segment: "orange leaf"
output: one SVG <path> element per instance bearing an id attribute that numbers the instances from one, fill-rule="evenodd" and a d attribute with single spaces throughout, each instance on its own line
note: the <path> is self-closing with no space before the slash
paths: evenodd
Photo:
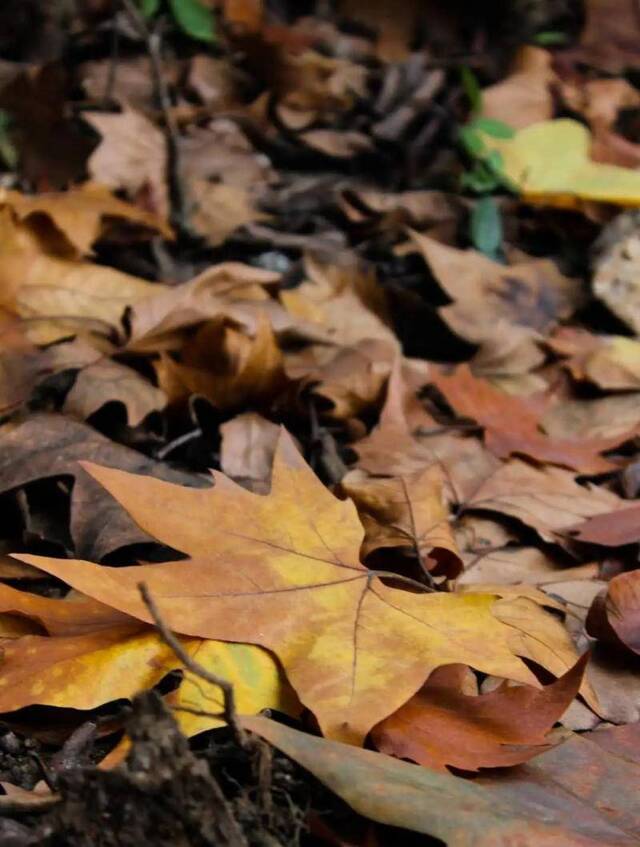
<path id="1" fill-rule="evenodd" d="M 483 767 L 501 767 L 519 764 L 547 750 L 559 740 L 548 735 L 555 722 L 560 718 L 578 692 L 588 657 L 586 653 L 576 665 L 558 680 L 540 690 L 525 686 L 503 686 L 489 694 L 470 696 L 463 691 L 463 680 L 467 669 L 461 665 L 453 665 L 435 670 L 426 685 L 408 703 L 373 730 L 373 741 L 381 751 L 442 771 L 451 766 L 464 770 L 475 771 Z"/>

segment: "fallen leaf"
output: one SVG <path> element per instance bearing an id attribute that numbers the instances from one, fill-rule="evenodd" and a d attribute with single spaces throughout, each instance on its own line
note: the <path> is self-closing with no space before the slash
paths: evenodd
<path id="1" fill-rule="evenodd" d="M 541 538 L 550 542 L 559 540 L 557 534 L 576 524 L 578 520 L 612 511 L 623 502 L 617 495 L 601 487 L 587 484 L 579 485 L 569 471 L 555 467 L 538 468 L 520 460 L 512 459 L 497 469 L 479 488 L 466 504 L 467 508 L 479 509 L 511 516 L 537 531 Z"/>
<path id="2" fill-rule="evenodd" d="M 161 131 L 143 114 L 125 105 L 121 113 L 93 112 L 84 112 L 82 118 L 102 136 L 102 141 L 89 158 L 87 166 L 92 179 L 114 190 L 124 190 L 130 199 L 144 196 L 153 212 L 166 219 L 170 209 L 167 182 L 167 154 L 165 137 Z"/>
<path id="3" fill-rule="evenodd" d="M 281 332 L 292 327 L 294 322 L 278 303 L 271 299 L 266 289 L 279 281 L 279 274 L 236 262 L 228 262 L 213 266 L 187 282 L 170 288 L 158 287 L 155 295 L 132 309 L 131 318 L 131 336 L 127 344 L 128 350 L 140 353 L 176 349 L 181 349 L 184 340 L 181 332 L 206 321 L 225 316 L 254 334 L 263 315 L 267 316 L 275 332 Z"/>
<path id="4" fill-rule="evenodd" d="M 9 210 L 0 211 L 0 306 L 22 318 L 38 323 L 38 336 L 32 339 L 40 343 L 48 343 L 67 337 L 79 328 L 99 328 L 103 331 L 119 330 L 125 309 L 158 292 L 159 286 L 109 267 L 57 256 L 44 252 L 36 236 L 27 226 L 17 223 Z"/>
<path id="5" fill-rule="evenodd" d="M 310 393 L 324 401 L 322 407 L 333 419 L 347 419 L 362 416 L 375 407 L 389 375 L 397 350 L 385 341 L 363 340 L 353 347 L 336 347 L 320 344 L 310 345 L 298 351 L 288 351 L 285 355 L 285 367 L 287 375 L 294 380 L 301 380 L 302 384 L 307 385 Z"/>
<path id="6" fill-rule="evenodd" d="M 533 547 L 502 546 L 497 548 L 490 548 L 483 552 L 481 548 L 467 552 L 463 550 L 461 554 L 465 563 L 464 571 L 457 580 L 458 586 L 469 586 L 479 584 L 533 585 L 540 586 L 553 593 L 555 583 L 573 579 L 592 579 L 598 576 L 598 565 L 594 563 L 562 568 L 546 551 Z"/>
<path id="7" fill-rule="evenodd" d="M 415 555 L 423 568 L 436 574 L 453 578 L 461 572 L 462 564 L 451 530 L 445 492 L 445 478 L 439 464 L 434 464 L 415 474 L 384 479 L 369 478 L 359 479 L 352 473 L 346 476 L 341 483 L 342 489 L 357 505 L 365 530 L 365 537 L 362 550 L 363 559 L 379 548 L 405 548 Z"/>
<path id="8" fill-rule="evenodd" d="M 502 158 L 501 167 L 506 177 L 529 201 L 564 207 L 575 207 L 578 201 L 595 201 L 627 206 L 640 206 L 640 175 L 633 169 L 593 161 L 589 156 L 591 137 L 587 128 L 577 121 L 567 118 L 539 122 L 520 130 L 511 139 L 499 139 L 482 133 L 487 149 L 499 153 Z"/>
<path id="9" fill-rule="evenodd" d="M 84 420 L 88 418 L 108 402 L 120 402 L 126 407 L 128 424 L 135 427 L 150 413 L 161 409 L 166 405 L 167 399 L 163 391 L 144 378 L 136 371 L 115 361 L 106 359 L 91 364 L 79 370 L 72 388 L 66 396 L 63 411 Z"/>
<path id="10" fill-rule="evenodd" d="M 621 72 L 628 68 L 636 68 L 640 63 L 640 54 L 637 47 L 638 25 L 637 13 L 633 0 L 589 0 L 585 4 L 586 20 L 578 45 L 566 51 L 567 58 L 613 73 Z"/>
<path id="11" fill-rule="evenodd" d="M 207 477 L 175 469 L 169 464 L 151 459 L 141 453 L 113 442 L 85 424 L 61 415 L 39 414 L 26 417 L 22 422 L 0 426 L 0 468 L 1 490 L 5 491 L 51 476 L 71 477 L 74 481 L 71 499 L 70 529 L 76 552 L 99 560 L 117 548 L 151 540 L 133 522 L 107 493 L 81 468 L 79 461 L 91 458 L 125 468 L 168 478 L 186 485 L 208 485 Z"/>
<path id="12" fill-rule="evenodd" d="M 564 466 L 586 473 L 597 473 L 611 468 L 612 464 L 600 454 L 625 440 L 623 434 L 618 437 L 588 440 L 549 438 L 542 433 L 539 425 L 547 401 L 543 397 L 527 398 L 514 397 L 497 390 L 488 382 L 474 377 L 468 367 L 462 365 L 451 375 L 439 374 L 433 370 L 430 380 L 442 393 L 451 407 L 461 416 L 475 420 L 484 428 L 484 438 L 488 449 L 501 459 L 514 454 L 521 454 L 543 462 Z"/>
<path id="13" fill-rule="evenodd" d="M 315 776 L 360 814 L 379 822 L 439 838 L 451 847 L 492 847 L 514 843 L 522 847 L 596 847 L 602 844 L 620 847 L 636 844 L 637 817 L 634 812 L 637 789 L 640 778 L 638 765 L 617 755 L 605 754 L 592 737 L 576 736 L 524 767 L 524 773 L 516 780 L 510 771 L 508 781 L 496 777 L 491 784 L 486 777 L 481 784 L 424 768 L 377 753 L 314 737 L 261 717 L 243 718 L 244 726 L 267 740 Z M 585 770 L 593 776 L 591 780 L 579 778 Z M 631 738 L 637 747 L 637 726 Z M 608 800 L 602 803 L 603 792 Z"/>
<path id="14" fill-rule="evenodd" d="M 93 244 L 105 231 L 109 219 L 122 220 L 160 233 L 166 238 L 172 238 L 172 231 L 165 221 L 147 211 L 116 198 L 103 186 L 87 183 L 71 191 L 30 196 L 14 191 L 3 190 L 0 194 L 0 204 L 11 209 L 19 221 L 28 223 L 42 217 L 48 219 L 78 256 L 90 255 Z"/>
<path id="15" fill-rule="evenodd" d="M 602 629 L 602 624 L 611 628 L 621 643 L 636 653 L 640 653 L 640 571 L 631 571 L 614 577 L 608 584 L 605 595 L 600 604 L 597 597 L 590 610 L 587 619 L 587 629 L 589 633 L 597 637 L 601 637 Z"/>
<path id="16" fill-rule="evenodd" d="M 637 270 L 640 252 L 640 240 L 638 236 L 638 213 L 634 210 L 619 215 L 603 229 L 594 247 L 593 256 L 593 290 L 597 297 L 636 334 L 640 334 L 640 288 L 638 284 Z"/>
<path id="17" fill-rule="evenodd" d="M 222 440 L 220 450 L 220 465 L 223 472 L 236 481 L 255 491 L 262 493 L 268 491 L 271 475 L 271 469 L 279 435 L 279 427 L 252 411 L 238 415 L 220 426 Z"/>
<path id="18" fill-rule="evenodd" d="M 573 111 L 584 116 L 590 126 L 593 136 L 593 141 L 590 152 L 591 157 L 596 161 L 632 168 L 636 168 L 640 162 L 640 146 L 616 131 L 621 110 L 640 108 L 640 94 L 626 79 L 604 79 L 574 80 L 570 79 L 561 86 L 561 93 L 564 100 Z"/>
<path id="19" fill-rule="evenodd" d="M 515 129 L 520 129 L 534 123 L 553 118 L 554 106 L 551 85 L 558 79 L 552 68 L 552 56 L 547 50 L 527 44 L 519 49 L 509 75 L 503 80 L 482 90 L 482 117 L 499 121 Z"/>
<path id="20" fill-rule="evenodd" d="M 621 508 L 610 512 L 592 517 L 569 529 L 572 537 L 584 542 L 613 547 L 640 542 L 640 504 L 622 500 Z"/>
<path id="21" fill-rule="evenodd" d="M 454 302 L 438 312 L 455 333 L 475 344 L 491 343 L 495 337 L 497 321 L 502 321 L 506 332 L 513 336 L 512 346 L 526 345 L 527 349 L 527 368 L 542 361 L 536 343 L 538 333 L 549 331 L 559 319 L 569 316 L 580 302 L 578 281 L 563 276 L 552 261 L 530 259 L 511 266 L 500 264 L 473 250 L 461 250 L 441 244 L 431 238 L 412 231 L 411 237 L 441 287 Z"/>
<path id="22" fill-rule="evenodd" d="M 3 645 L 3 662 L 0 677 L 0 712 L 10 712 L 32 704 L 87 710 L 115 700 L 131 699 L 138 693 L 154 686 L 174 670 L 185 670 L 181 662 L 155 631 L 137 622 L 81 635 L 52 637 L 27 636 Z M 295 702 L 273 658 L 265 651 L 253 646 L 182 638 L 183 646 L 189 655 L 213 673 L 219 674 L 233 684 L 239 714 L 250 714 L 269 708 L 295 713 Z M 173 707 L 209 713 L 198 715 L 179 710 L 175 716 L 184 734 L 193 735 L 225 724 L 219 717 L 222 704 L 219 688 L 206 681 L 197 679 L 188 672 L 177 690 L 168 699 Z"/>
<path id="23" fill-rule="evenodd" d="M 192 394 L 204 396 L 216 407 L 225 410 L 239 407 L 243 404 L 259 407 L 268 405 L 286 385 L 282 354 L 266 316 L 260 316 L 254 339 L 249 337 L 221 320 L 211 321 L 203 325 L 182 348 L 179 362 L 167 356 L 162 357 L 155 365 L 159 385 L 173 403 L 184 401 Z"/>
<path id="24" fill-rule="evenodd" d="M 547 750 L 562 739 L 554 739 L 550 731 L 578 692 L 588 657 L 586 653 L 575 666 L 557 681 L 541 689 L 503 684 L 499 689 L 488 694 L 470 696 L 462 690 L 466 666 L 454 665 L 437 669 L 418 693 L 400 709 L 376 727 L 372 733 L 373 742 L 381 752 L 412 761 L 439 771 L 446 771 L 448 765 L 466 771 L 476 771 L 481 768 L 510 766 L 522 763 Z"/>
<path id="25" fill-rule="evenodd" d="M 288 436 L 283 434 L 275 458 L 270 495 L 262 496 L 248 492 L 218 473 L 213 489 L 190 489 L 93 465 L 90 470 L 145 531 L 194 557 L 187 561 L 112 570 L 85 562 L 19 555 L 19 559 L 54 574 L 85 594 L 145 621 L 150 616 L 136 589 L 139 581 L 146 581 L 168 626 L 183 634 L 261 644 L 276 653 L 301 701 L 314 711 L 325 733 L 359 744 L 372 726 L 400 706 L 418 689 L 431 669 L 443 664 L 461 662 L 483 671 L 535 685 L 535 678 L 509 647 L 516 642 L 518 656 L 530 656 L 559 676 L 576 661 L 558 642 L 560 624 L 529 600 L 496 600 L 495 595 L 414 594 L 384 585 L 376 572 L 368 571 L 357 561 L 363 534 L 353 502 L 336 500 L 312 474 Z M 526 627 L 535 629 L 533 642 L 517 623 L 519 607 Z M 495 615 L 504 604 L 509 623 L 502 624 Z M 401 669 L 396 664 L 398 654 L 404 656 Z"/>
<path id="26" fill-rule="evenodd" d="M 606 396 L 590 400 L 570 400 L 558 402 L 546 411 L 540 423 L 549 438 L 558 441 L 568 440 L 585 441 L 595 443 L 599 440 L 604 443 L 608 441 L 611 447 L 633 437 L 640 424 L 640 411 L 637 393 Z"/>

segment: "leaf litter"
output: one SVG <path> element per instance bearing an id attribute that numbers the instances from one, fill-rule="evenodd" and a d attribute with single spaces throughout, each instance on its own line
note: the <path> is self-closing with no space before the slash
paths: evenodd
<path id="1" fill-rule="evenodd" d="M 0 47 L 0 407 L 0 832 L 17 845 L 392 843 L 410 830 L 449 845 L 637 844 L 637 791 L 640 780 L 640 620 L 637 513 L 640 358 L 638 351 L 638 52 L 612 3 L 601 0 L 473 10 L 462 27 L 461 13 L 434 2 L 407 3 L 402 16 L 387 3 L 263 4 L 259 0 L 73 3 L 65 10 L 33 0 L 33 26 L 18 22 L 14 45 Z"/>

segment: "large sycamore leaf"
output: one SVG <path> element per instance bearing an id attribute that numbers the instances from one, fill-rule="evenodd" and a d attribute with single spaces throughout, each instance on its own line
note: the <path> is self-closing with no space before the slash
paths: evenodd
<path id="1" fill-rule="evenodd" d="M 139 594 L 138 583 L 146 582 L 167 625 L 183 635 L 250 643 L 269 648 L 278 656 L 298 696 L 316 715 L 325 734 L 359 744 L 371 727 L 405 703 L 435 668 L 443 664 L 464 663 L 486 673 L 535 685 L 537 681 L 520 657 L 530 657 L 559 676 L 575 663 L 575 653 L 558 648 L 558 623 L 528 599 L 498 600 L 495 594 L 427 594 L 390 587 L 358 561 L 363 532 L 353 502 L 336 500 L 310 470 L 287 433 L 282 433 L 276 453 L 269 496 L 248 492 L 218 472 L 213 489 L 193 490 L 93 465 L 84 466 L 123 505 L 140 527 L 160 541 L 192 556 L 188 561 L 113 569 L 79 561 L 30 556 L 18 557 L 63 580 L 90 597 L 141 620 L 150 621 L 149 613 Z M 497 616 L 502 602 L 508 605 L 503 621 Z M 518 626 L 519 602 L 526 625 Z"/>

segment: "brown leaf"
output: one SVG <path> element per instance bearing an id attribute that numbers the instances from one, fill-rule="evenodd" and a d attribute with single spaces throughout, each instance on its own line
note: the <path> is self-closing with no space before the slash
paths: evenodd
<path id="1" fill-rule="evenodd" d="M 271 299 L 266 289 L 279 281 L 279 274 L 235 262 L 229 262 L 213 266 L 186 283 L 169 288 L 159 288 L 156 295 L 132 310 L 131 318 L 131 337 L 126 348 L 136 352 L 153 352 L 170 349 L 180 349 L 183 342 L 182 331 L 208 320 L 226 316 L 252 333 L 256 332 L 262 316 L 266 315 L 276 333 L 291 328 L 294 322 L 276 301 Z"/>
<path id="2" fill-rule="evenodd" d="M 0 210 L 0 307 L 22 318 L 29 319 L 35 324 L 29 336 L 41 343 L 48 343 L 68 336 L 80 328 L 86 329 L 99 327 L 102 331 L 120 328 L 125 309 L 158 292 L 162 287 L 109 267 L 57 256 L 45 252 L 35 233 L 26 225 L 17 223 L 9 209 Z"/>
<path id="3" fill-rule="evenodd" d="M 428 237 L 412 231 L 411 238 L 441 286 L 454 303 L 439 310 L 441 315 L 454 332 L 473 343 L 481 344 L 491 340 L 496 333 L 496 321 L 503 321 L 505 326 L 513 327 L 521 339 L 528 339 L 531 345 L 539 332 L 549 331 L 559 319 L 568 317 L 580 303 L 580 288 L 578 282 L 561 274 L 555 264 L 548 260 L 531 259 L 508 266 L 493 261 L 474 250 L 458 250 L 439 243 Z"/>
<path id="4" fill-rule="evenodd" d="M 135 427 L 150 413 L 161 409 L 166 405 L 167 399 L 163 391 L 155 386 L 133 369 L 108 359 L 102 359 L 83 368 L 78 372 L 72 388 L 66 396 L 62 410 L 83 420 L 88 418 L 102 407 L 105 403 L 117 401 L 126 407 L 128 424 Z"/>
<path id="5" fill-rule="evenodd" d="M 547 50 L 527 44 L 519 49 L 509 75 L 503 80 L 482 90 L 482 117 L 500 121 L 515 129 L 520 129 L 536 122 L 547 120 L 553 117 L 554 107 L 551 85 L 557 78 L 551 66 L 552 56 Z"/>
<path id="6" fill-rule="evenodd" d="M 310 345 L 300 350 L 287 352 L 285 356 L 286 373 L 292 379 L 298 379 L 309 386 L 311 393 L 325 400 L 330 406 L 328 413 L 332 418 L 345 419 L 361 416 L 376 406 L 390 372 L 397 351 L 387 341 L 363 340 L 353 347 L 336 348 L 328 345 Z"/>
<path id="7" fill-rule="evenodd" d="M 616 576 L 609 582 L 605 595 L 602 599 L 596 598 L 590 610 L 587 620 L 587 628 L 590 634 L 616 642 L 614 638 L 607 639 L 606 628 L 610 628 L 620 642 L 633 651 L 640 654 L 640 571 L 636 570 Z"/>
<path id="8" fill-rule="evenodd" d="M 167 238 L 173 238 L 171 229 L 163 219 L 149 212 L 118 199 L 103 186 L 87 183 L 71 191 L 30 196 L 14 191 L 3 190 L 0 194 L 0 204 L 10 208 L 20 222 L 35 223 L 42 217 L 46 218 L 79 256 L 89 255 L 94 242 L 104 233 L 109 219 L 119 219 L 160 233 Z"/>
<path id="9" fill-rule="evenodd" d="M 423 688 L 398 711 L 374 728 L 372 735 L 374 743 L 382 752 L 413 761 L 436 770 L 445 771 L 449 765 L 469 772 L 488 767 L 502 767 L 520 764 L 547 750 L 562 739 L 550 735 L 550 731 L 578 692 L 588 657 L 586 653 L 577 664 L 560 679 L 540 690 L 524 686 L 503 685 L 489 694 L 470 696 L 463 691 L 463 682 L 467 669 L 462 665 L 453 665 L 435 670 Z"/>
<path id="10" fill-rule="evenodd" d="M 365 528 L 365 537 L 362 550 L 363 558 L 379 548 L 405 548 L 415 555 L 423 568 L 436 574 L 453 578 L 461 572 L 462 564 L 451 530 L 445 492 L 445 478 L 439 465 L 434 464 L 415 474 L 384 479 L 368 478 L 358 478 L 357 472 L 349 474 L 341 481 L 341 486 L 347 495 L 353 499 L 357 506 Z"/>
<path id="11" fill-rule="evenodd" d="M 140 112 L 125 105 L 121 113 L 85 112 L 82 117 L 102 136 L 102 140 L 88 160 L 88 170 L 94 180 L 114 190 L 124 190 L 130 199 L 144 196 L 151 210 L 166 219 L 170 208 L 167 184 L 167 162 L 166 143 L 162 131 Z"/>
<path id="12" fill-rule="evenodd" d="M 182 348 L 180 363 L 165 355 L 155 364 L 159 385 L 173 403 L 184 401 L 192 394 L 204 396 L 216 407 L 223 410 L 236 409 L 245 404 L 253 407 L 268 406 L 286 385 L 282 355 L 267 319 L 263 315 L 259 320 L 255 337 L 251 338 L 226 324 L 223 320 L 211 321 L 203 325 Z"/>
<path id="13" fill-rule="evenodd" d="M 592 517 L 581 523 L 569 529 L 571 536 L 581 541 L 613 547 L 640 542 L 640 505 L 627 501 L 623 501 L 620 509 Z"/>
<path id="14" fill-rule="evenodd" d="M 565 57 L 611 73 L 621 72 L 628 68 L 636 68 L 640 63 L 640 52 L 637 45 L 639 26 L 634 0 L 588 0 L 585 5 L 586 13 L 586 22 L 577 47 L 565 51 Z"/>
<path id="15" fill-rule="evenodd" d="M 443 394 L 452 408 L 461 416 L 478 421 L 485 429 L 485 444 L 498 457 L 505 458 L 514 454 L 526 455 L 539 461 L 564 466 L 587 473 L 595 473 L 610 469 L 613 465 L 599 454 L 625 440 L 622 435 L 618 438 L 583 441 L 548 438 L 540 431 L 539 424 L 546 402 L 542 397 L 528 398 L 513 397 L 495 389 L 488 382 L 474 377 L 468 367 L 462 365 L 450 376 L 434 373 L 430 379 Z"/>
<path id="16" fill-rule="evenodd" d="M 451 847 L 496 847 L 513 843 L 521 847 L 587 847 L 630 847 L 637 842 L 636 796 L 640 780 L 640 770 L 631 757 L 605 753 L 594 737 L 607 744 L 601 733 L 575 737 L 522 768 L 517 776 L 470 781 L 410 764 L 373 752 L 314 737 L 261 717 L 243 718 L 243 725 L 269 741 L 309 771 L 360 814 L 379 822 L 439 838 Z M 636 724 L 628 740 L 636 749 L 638 729 Z M 622 728 L 616 728 L 608 733 L 615 735 Z"/>
<path id="17" fill-rule="evenodd" d="M 67 417 L 51 414 L 32 415 L 18 424 L 6 424 L 0 428 L 0 490 L 5 491 L 51 476 L 67 476 L 75 479 L 71 501 L 71 532 L 77 552 L 98 560 L 117 548 L 151 540 L 131 520 L 101 486 L 97 485 L 79 465 L 80 460 L 94 459 L 125 468 L 164 477 L 188 485 L 206 485 L 208 481 L 206 477 L 177 470 L 162 462 L 155 461 L 142 454 L 109 440 L 88 426 Z"/>
<path id="18" fill-rule="evenodd" d="M 502 465 L 480 486 L 465 506 L 469 508 L 486 510 L 512 516 L 533 529 L 546 541 L 557 541 L 557 533 L 575 525 L 578 519 L 613 511 L 622 501 L 617 495 L 599 486 L 577 484 L 572 473 L 557 467 L 537 468 L 525 462 L 513 459 Z"/>
<path id="19" fill-rule="evenodd" d="M 220 426 L 222 440 L 220 450 L 220 465 L 225 474 L 254 491 L 264 493 L 268 490 L 271 476 L 271 470 L 279 433 L 279 427 L 252 411 L 238 415 Z"/>

